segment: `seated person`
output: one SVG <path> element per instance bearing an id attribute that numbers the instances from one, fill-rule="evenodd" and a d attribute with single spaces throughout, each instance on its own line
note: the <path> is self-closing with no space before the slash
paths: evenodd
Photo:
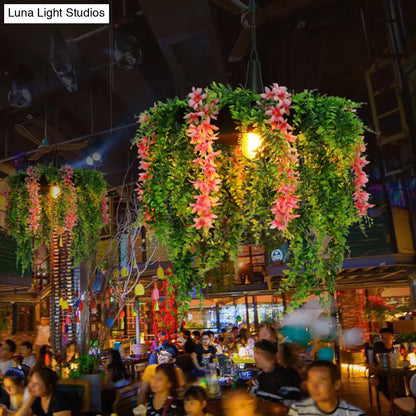
<path id="1" fill-rule="evenodd" d="M 191 333 L 189 330 L 184 330 L 183 332 L 184 340 L 185 338 L 184 349 L 185 353 L 190 354 L 194 351 L 195 347 L 195 342 L 192 340 Z"/>
<path id="2" fill-rule="evenodd" d="M 196 345 L 193 353 L 191 354 L 193 362 L 195 366 L 198 370 L 203 370 L 204 366 L 212 362 L 214 357 L 218 354 L 222 354 L 222 348 L 216 344 L 212 341 L 211 334 L 208 330 L 202 334 L 201 344 Z"/>
<path id="3" fill-rule="evenodd" d="M 36 361 L 36 360 L 33 354 L 33 347 L 31 342 L 27 341 L 25 341 L 24 343 L 23 341 L 21 348 L 21 352 L 23 357 L 22 364 L 26 366 L 30 369 L 35 365 Z"/>
<path id="4" fill-rule="evenodd" d="M 110 358 L 109 362 L 107 366 L 106 377 L 106 386 L 109 388 L 118 388 L 129 384 L 128 375 L 124 367 L 119 351 L 112 349 L 110 352 Z"/>
<path id="5" fill-rule="evenodd" d="M 16 362 L 13 358 L 13 356 L 16 351 L 16 345 L 13 340 L 7 339 L 1 344 L 0 351 L 0 376 L 4 376 L 9 369 L 16 366 Z"/>
<path id="6" fill-rule="evenodd" d="M 147 366 L 141 378 L 139 400 L 138 399 L 139 404 L 144 404 L 146 401 L 146 396 L 149 390 L 150 384 L 153 376 L 159 364 L 174 364 L 177 356 L 178 355 L 178 351 L 174 345 L 167 343 L 162 344 L 162 345 L 157 353 L 157 364 L 152 364 Z M 183 373 L 181 369 L 175 365 L 174 367 L 176 372 L 178 382 L 177 391 L 176 393 L 180 395 L 182 393 L 185 386 L 185 382 Z"/>
<path id="7" fill-rule="evenodd" d="M 260 371 L 255 382 L 255 394 L 265 399 L 277 401 L 284 404 L 286 400 L 290 400 L 299 399 L 301 394 L 300 386 L 301 384 L 301 379 L 298 373 L 291 367 L 286 368 L 276 363 L 276 356 L 277 352 L 275 346 L 271 341 L 260 341 L 255 344 L 255 351 L 254 355 L 256 366 Z"/>
<path id="8" fill-rule="evenodd" d="M 186 416 L 212 416 L 209 414 L 204 412 L 207 405 L 207 395 L 206 391 L 203 387 L 199 386 L 192 386 L 185 392 L 184 399 L 184 407 Z"/>
<path id="9" fill-rule="evenodd" d="M 375 342 L 373 347 L 373 351 L 374 363 L 378 364 L 377 354 L 389 353 L 394 351 L 393 342 L 394 344 L 394 335 L 393 331 L 389 328 L 383 328 L 379 331 L 380 337 L 380 341 Z M 378 375 L 377 378 L 378 381 L 377 390 L 381 391 L 386 398 L 389 399 L 388 379 L 386 377 Z"/>
<path id="10" fill-rule="evenodd" d="M 341 387 L 341 375 L 337 366 L 333 363 L 329 361 L 316 361 L 310 365 L 307 371 L 307 376 L 306 383 L 310 398 L 302 401 L 291 406 L 288 416 L 303 416 L 320 415 L 343 416 L 365 416 L 365 412 L 339 398 L 338 394 Z"/>
<path id="11" fill-rule="evenodd" d="M 39 350 L 37 359 L 35 364 L 32 368 L 32 371 L 36 370 L 34 369 L 39 369 L 43 367 L 57 368 L 58 365 L 54 357 L 52 352 L 50 350 L 49 346 L 45 344 Z"/>
<path id="12" fill-rule="evenodd" d="M 201 336 L 200 331 L 194 330 L 192 333 L 192 338 L 195 344 L 199 344 L 201 341 Z"/>
<path id="13" fill-rule="evenodd" d="M 3 382 L 4 390 L 9 394 L 10 404 L 7 408 L 0 405 L 3 409 L 2 416 L 10 416 L 14 414 L 17 410 L 21 408 L 23 403 L 28 399 L 28 395 L 26 374 L 24 373 L 22 369 L 13 367 L 6 372 Z"/>
<path id="14" fill-rule="evenodd" d="M 177 392 L 178 382 L 175 369 L 175 367 L 171 364 L 166 363 L 158 365 L 151 380 L 150 386 L 150 390 L 147 396 L 147 403 L 146 416 L 183 416 L 183 407 L 180 401 L 177 400 Z"/>
<path id="15" fill-rule="evenodd" d="M 20 408 L 15 414 L 15 416 L 74 416 L 78 414 L 80 409 L 75 409 L 78 404 L 66 393 L 57 389 L 58 376 L 54 371 L 46 367 L 33 370 L 28 386 L 28 399 L 24 402 Z"/>

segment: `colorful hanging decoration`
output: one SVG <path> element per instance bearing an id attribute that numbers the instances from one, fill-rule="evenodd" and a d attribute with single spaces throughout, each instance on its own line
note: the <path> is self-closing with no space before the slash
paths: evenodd
<path id="1" fill-rule="evenodd" d="M 163 279 L 160 289 L 156 289 L 157 286 L 155 281 L 152 296 L 152 307 L 150 324 L 154 334 L 159 340 L 162 336 L 171 340 L 174 334 L 176 334 L 178 326 L 177 317 L 177 309 L 176 298 L 174 292 L 175 292 L 171 282 L 167 279 Z"/>
<path id="2" fill-rule="evenodd" d="M 33 263 L 33 251 L 41 244 L 50 244 L 52 232 L 58 233 L 58 241 L 62 248 L 62 236 L 64 232 L 69 232 L 72 236 L 72 255 L 77 263 L 82 260 L 92 259 L 99 238 L 100 232 L 108 218 L 108 204 L 101 202 L 105 199 L 106 191 L 106 184 L 100 172 L 91 170 L 73 169 L 67 165 L 60 169 L 50 166 L 37 165 L 9 176 L 7 180 L 8 190 L 8 195 L 6 215 L 6 226 L 10 235 L 16 239 L 17 245 L 17 260 L 23 273 Z M 40 186 L 44 181 L 48 185 Z"/>
<path id="3" fill-rule="evenodd" d="M 174 275 L 169 277 L 178 290 L 179 309 L 182 316 L 190 304 L 193 287 L 200 295 L 208 273 L 223 262 L 236 261 L 240 248 L 247 240 L 273 247 L 289 242 L 288 266 L 282 285 L 295 291 L 294 305 L 312 293 L 321 294 L 326 289 L 332 294 L 336 275 L 342 264 L 349 227 L 356 222 L 366 223 L 369 195 L 363 189 L 367 179 L 363 169 L 365 165 L 363 135 L 366 129 L 356 114 L 359 105 L 345 98 L 322 96 L 310 91 L 295 94 L 276 84 L 266 88 L 263 95 L 241 88 L 234 89 L 213 83 L 208 89 L 194 88 L 185 100 L 176 98 L 153 107 L 139 117 L 140 125 L 136 138 L 140 162 L 138 188 L 142 218 L 169 253 Z M 216 120 L 224 112 L 229 112 L 236 125 L 236 135 L 243 137 L 250 132 L 257 142 L 256 151 L 245 157 L 239 146 L 221 144 L 221 132 Z"/>
<path id="4" fill-rule="evenodd" d="M 137 296 L 143 296 L 145 292 L 145 290 L 144 286 L 140 283 L 138 283 L 135 287 L 134 292 L 136 297 Z"/>

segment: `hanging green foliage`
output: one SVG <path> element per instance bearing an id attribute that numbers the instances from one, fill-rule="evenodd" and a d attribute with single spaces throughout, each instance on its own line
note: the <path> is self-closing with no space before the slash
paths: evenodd
<path id="1" fill-rule="evenodd" d="M 72 252 L 76 263 L 92 258 L 103 226 L 109 221 L 106 193 L 106 184 L 100 172 L 96 171 L 78 169 L 74 171 L 70 166 L 65 166 L 60 169 L 49 166 L 38 165 L 16 173 L 10 176 L 7 181 L 8 185 L 6 220 L 6 226 L 9 234 L 17 240 L 17 262 L 23 274 L 26 269 L 32 266 L 33 258 L 33 251 L 43 244 L 49 245 L 53 231 L 61 236 L 65 231 L 73 235 Z"/>
<path id="2" fill-rule="evenodd" d="M 362 155 L 365 148 L 363 140 L 364 126 L 355 113 L 359 105 L 345 98 L 321 96 L 311 91 L 291 95 L 286 89 L 275 84 L 262 95 L 240 88 L 235 89 L 215 83 L 205 90 L 194 88 L 186 100 L 176 98 L 156 105 L 141 115 L 136 141 L 141 162 L 138 186 L 142 217 L 166 248 L 173 266 L 173 280 L 179 291 L 178 302 L 184 312 L 191 299 L 189 292 L 203 289 L 208 272 L 216 269 L 221 262 L 235 262 L 242 244 L 263 242 L 268 248 L 284 241 L 289 241 L 289 269 L 283 282 L 285 287 L 295 289 L 295 305 L 312 292 L 321 295 L 324 290 L 333 291 L 335 277 L 341 266 L 346 248 L 346 237 L 350 225 L 367 217 L 368 195 L 363 189 L 367 178 L 362 168 L 368 163 Z M 242 147 L 223 144 L 215 119 L 225 111 L 230 112 L 241 139 L 250 130 L 261 137 L 260 147 L 242 143 Z"/>

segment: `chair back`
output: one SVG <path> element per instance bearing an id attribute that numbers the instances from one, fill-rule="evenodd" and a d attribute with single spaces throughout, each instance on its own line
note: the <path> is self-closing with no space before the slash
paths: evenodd
<path id="1" fill-rule="evenodd" d="M 407 381 L 406 379 L 407 384 L 407 388 L 409 393 L 412 397 L 416 399 L 416 371 L 411 371 L 407 377 Z"/>
<path id="2" fill-rule="evenodd" d="M 91 411 L 90 410 L 91 382 L 89 380 L 71 379 L 61 379 L 58 383 L 57 388 L 59 391 L 63 391 L 72 397 L 71 403 L 78 408 L 73 409 L 74 413 L 87 412 Z"/>

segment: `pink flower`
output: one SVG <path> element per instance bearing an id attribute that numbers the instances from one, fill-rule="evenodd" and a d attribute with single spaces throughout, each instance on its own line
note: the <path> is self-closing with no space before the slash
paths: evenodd
<path id="1" fill-rule="evenodd" d="M 140 114 L 139 119 L 139 123 L 142 124 L 147 124 L 149 118 L 148 114 L 147 114 L 144 112 Z"/>
<path id="2" fill-rule="evenodd" d="M 192 92 L 188 94 L 189 100 L 189 106 L 196 110 L 201 106 L 202 102 L 206 97 L 206 96 L 207 95 L 202 93 L 202 88 L 198 88 L 192 87 Z"/>
<path id="3" fill-rule="evenodd" d="M 194 218 L 194 222 L 195 222 L 194 226 L 197 230 L 202 228 L 205 230 L 212 227 L 213 225 L 213 220 L 217 218 L 217 216 L 212 213 L 209 213 L 209 214 L 202 216 Z"/>

